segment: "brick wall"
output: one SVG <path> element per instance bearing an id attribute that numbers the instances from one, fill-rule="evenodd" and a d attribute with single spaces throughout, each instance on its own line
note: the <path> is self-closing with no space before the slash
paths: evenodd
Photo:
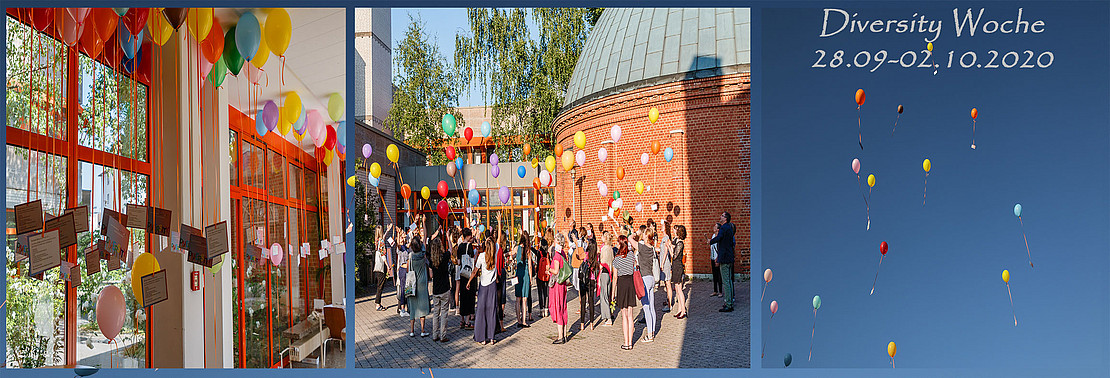
<path id="1" fill-rule="evenodd" d="M 625 210 L 629 211 L 638 226 L 650 218 L 658 222 L 664 218 L 675 224 L 686 225 L 688 233 L 686 269 L 688 274 L 710 274 L 709 246 L 705 242 L 722 211 L 729 211 L 737 230 L 737 273 L 749 274 L 750 252 L 750 78 L 748 73 L 735 74 L 661 84 L 611 95 L 564 111 L 556 120 L 557 140 L 565 148 L 573 148 L 573 134 L 581 129 L 586 135 L 586 165 L 576 168 L 573 175 L 558 168 L 560 179 L 556 188 L 556 230 L 565 231 L 570 225 L 568 214 L 575 214 L 579 224 L 590 222 L 597 225 L 606 211 L 606 200 L 598 192 L 597 181 L 605 181 L 611 195 L 613 190 L 621 191 Z M 622 136 L 618 144 L 601 144 L 610 138 L 610 129 L 614 124 L 622 126 Z M 661 116 L 655 124 L 650 124 L 647 115 L 652 106 L 659 109 Z M 601 164 L 596 156 L 599 146 L 608 149 L 608 160 Z M 665 162 L 662 151 L 669 146 L 676 152 L 672 162 Z M 634 188 L 637 180 L 652 188 L 638 195 Z M 662 146 L 659 154 L 650 154 L 650 144 L 657 140 Z M 625 169 L 625 179 L 617 180 L 615 172 L 618 166 Z M 640 155 L 649 152 L 649 164 L 641 165 Z M 643 213 L 634 210 L 637 203 L 642 203 Z M 651 210 L 653 204 L 658 204 L 658 210 Z"/>

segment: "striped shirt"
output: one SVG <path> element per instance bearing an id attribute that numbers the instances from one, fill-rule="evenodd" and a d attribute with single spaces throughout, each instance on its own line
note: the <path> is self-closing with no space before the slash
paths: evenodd
<path id="1" fill-rule="evenodd" d="M 619 256 L 615 256 L 613 261 L 613 265 L 617 273 L 617 276 L 625 276 L 634 274 L 635 266 L 636 262 L 632 255 L 627 255 L 623 257 Z"/>

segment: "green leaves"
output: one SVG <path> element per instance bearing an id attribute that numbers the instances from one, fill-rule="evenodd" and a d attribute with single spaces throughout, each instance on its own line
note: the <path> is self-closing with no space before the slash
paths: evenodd
<path id="1" fill-rule="evenodd" d="M 456 85 L 458 81 L 436 46 L 425 33 L 423 21 L 412 17 L 404 38 L 394 52 L 395 65 L 400 71 L 394 78 L 395 90 L 387 124 L 397 137 L 411 146 L 423 150 L 427 154 L 429 163 L 434 165 L 443 164 L 446 160 L 442 148 L 446 137 L 439 128 L 443 113 L 452 113 L 462 122 L 461 115 L 453 108 L 457 105 L 459 90 Z"/>

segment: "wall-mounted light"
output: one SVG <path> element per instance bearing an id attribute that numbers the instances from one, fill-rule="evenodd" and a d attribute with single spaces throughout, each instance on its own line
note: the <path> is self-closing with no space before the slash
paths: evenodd
<path id="1" fill-rule="evenodd" d="M 673 135 L 676 134 L 684 134 L 684 130 L 682 129 L 676 129 L 669 131 L 669 134 Z"/>

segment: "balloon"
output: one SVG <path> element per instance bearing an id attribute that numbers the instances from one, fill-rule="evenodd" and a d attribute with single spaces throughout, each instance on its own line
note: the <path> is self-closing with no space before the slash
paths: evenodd
<path id="1" fill-rule="evenodd" d="M 640 161 L 642 165 L 646 165 L 649 161 L 650 158 L 647 152 L 644 153 L 643 152 L 640 158 Z"/>
<path id="2" fill-rule="evenodd" d="M 469 179 L 468 186 L 468 190 L 475 190 L 476 188 L 476 181 L 473 179 Z"/>
<path id="3" fill-rule="evenodd" d="M 549 171 L 554 171 L 556 167 L 556 161 L 554 157 L 550 155 L 545 158 L 545 168 Z"/>
<path id="4" fill-rule="evenodd" d="M 858 158 L 852 160 L 852 170 L 857 174 L 859 173 L 860 167 L 860 162 Z"/>
<path id="5" fill-rule="evenodd" d="M 611 129 L 610 133 L 612 141 L 615 143 L 619 142 L 619 141 L 621 137 L 621 127 L 618 125 L 614 125 Z"/>
<path id="6" fill-rule="evenodd" d="M 114 340 L 118 335 L 126 321 L 126 306 L 124 296 L 121 290 L 117 287 L 113 285 L 108 285 L 101 290 L 98 296 L 95 309 L 96 320 L 99 330 L 106 339 L 110 340 Z"/>
<path id="7" fill-rule="evenodd" d="M 447 219 L 449 212 L 449 208 L 448 204 L 446 200 L 440 200 L 437 205 L 437 213 L 441 219 Z"/>
<path id="8" fill-rule="evenodd" d="M 463 159 L 460 157 L 459 157 L 455 159 L 455 163 L 457 170 L 462 170 L 464 163 L 463 164 Z"/>
<path id="9" fill-rule="evenodd" d="M 274 243 L 270 249 L 270 260 L 274 266 L 280 266 L 282 260 L 284 255 L 283 250 L 280 244 Z"/>
<path id="10" fill-rule="evenodd" d="M 635 184 L 635 189 L 638 194 L 643 194 L 645 187 L 642 181 L 637 181 Z"/>
<path id="11" fill-rule="evenodd" d="M 493 166 L 497 166 L 499 164 L 500 160 L 499 156 L 495 153 L 492 153 L 490 157 L 490 162 Z"/>
<path id="12" fill-rule="evenodd" d="M 279 112 L 277 104 L 270 100 L 269 100 L 264 104 L 262 113 L 263 117 L 263 121 L 269 131 L 272 131 L 276 127 L 279 116 Z"/>
<path id="13" fill-rule="evenodd" d="M 303 109 L 303 103 L 299 95 L 296 91 L 290 91 L 285 97 L 282 109 L 282 114 L 288 119 L 297 119 L 300 115 L 301 109 Z"/>
<path id="14" fill-rule="evenodd" d="M 483 122 L 481 125 L 481 133 L 483 137 L 490 137 L 491 133 L 491 126 L 489 122 Z"/>
<path id="15" fill-rule="evenodd" d="M 126 29 L 122 23 L 120 23 L 117 32 L 119 44 L 124 56 L 128 59 L 133 59 L 135 56 L 141 44 L 143 33 L 142 28 L 137 35 L 133 35 L 129 32 Z"/>
<path id="16" fill-rule="evenodd" d="M 517 170 L 517 174 L 519 178 L 524 178 L 527 172 L 526 173 L 526 168 L 523 166 L 518 166 Z"/>
<path id="17" fill-rule="evenodd" d="M 615 208 L 619 209 L 623 207 L 623 199 L 619 198 L 615 199 L 614 200 L 612 206 Z"/>
<path id="18" fill-rule="evenodd" d="M 162 12 L 166 19 L 174 30 L 176 30 L 185 22 L 188 9 L 186 8 L 166 8 L 162 10 Z"/>
<path id="19" fill-rule="evenodd" d="M 772 301 L 770 305 L 770 309 L 772 313 L 773 314 L 777 313 L 778 307 L 779 307 L 777 301 Z"/>
<path id="20" fill-rule="evenodd" d="M 638 202 L 635 206 L 635 211 L 640 212 L 642 212 L 643 208 L 642 207 L 642 203 L 640 203 Z"/>
<path id="21" fill-rule="evenodd" d="M 326 129 L 324 125 L 322 117 L 317 109 L 311 109 L 306 116 L 306 126 L 308 133 L 312 138 L 316 146 L 319 147 L 324 144 L 326 137 Z"/>
<path id="22" fill-rule="evenodd" d="M 896 352 L 896 346 L 895 342 L 892 341 L 888 343 L 887 351 L 889 356 L 892 358 L 895 356 Z"/>
<path id="23" fill-rule="evenodd" d="M 379 178 L 381 174 L 381 166 L 376 162 L 375 162 L 371 164 L 369 171 L 372 177 L 377 178 Z"/>
<path id="24" fill-rule="evenodd" d="M 792 356 L 790 353 L 786 353 L 783 360 L 784 362 L 784 366 L 788 368 L 792 361 Z"/>
<path id="25" fill-rule="evenodd" d="M 371 185 L 377 188 L 379 185 L 379 178 L 373 176 L 369 176 L 371 177 L 368 177 L 368 181 L 369 181 Z"/>
<path id="26" fill-rule="evenodd" d="M 85 29 L 85 20 L 89 13 L 89 8 L 60 8 L 55 11 L 53 24 L 58 34 L 67 46 L 73 47 L 77 44 Z"/>
<path id="27" fill-rule="evenodd" d="M 561 144 L 556 144 L 554 148 L 555 156 L 561 157 L 563 155 L 564 149 Z"/>
<path id="28" fill-rule="evenodd" d="M 221 260 L 207 269 L 211 272 L 210 273 L 214 275 L 218 273 L 222 268 L 224 261 L 222 258 Z"/>
<path id="29" fill-rule="evenodd" d="M 269 59 L 271 52 L 267 45 L 266 41 L 264 37 L 266 35 L 265 28 L 262 24 L 259 24 L 259 30 L 258 49 L 250 63 L 256 68 L 261 69 Z"/>
<path id="30" fill-rule="evenodd" d="M 886 241 L 882 241 L 880 244 L 880 251 L 882 255 L 885 255 L 887 253 L 888 249 L 888 245 Z"/>
<path id="31" fill-rule="evenodd" d="M 1008 271 L 1009 270 L 1003 270 L 1002 274 L 1002 278 L 1004 282 L 1008 284 L 1009 278 L 1010 280 L 1010 275 Z"/>
<path id="32" fill-rule="evenodd" d="M 573 135 L 573 140 L 575 145 L 578 149 L 582 149 L 585 147 L 586 137 L 583 131 L 578 131 Z"/>
<path id="33" fill-rule="evenodd" d="M 124 25 L 131 35 L 140 35 L 145 26 L 146 26 L 149 15 L 150 9 L 146 8 L 129 8 L 127 12 L 123 15 L 122 15 L 120 23 Z"/>
<path id="34" fill-rule="evenodd" d="M 607 185 L 602 181 L 598 181 L 597 183 L 598 191 L 600 196 L 605 197 L 607 196 L 608 190 Z"/>
<path id="35" fill-rule="evenodd" d="M 479 193 L 476 189 L 470 189 L 470 190 L 468 194 L 468 199 L 471 204 L 471 206 L 477 206 L 479 202 L 480 198 Z"/>
<path id="36" fill-rule="evenodd" d="M 261 138 L 269 131 L 264 122 L 263 110 L 259 109 L 257 112 L 255 121 L 256 127 L 256 131 Z"/>
<path id="37" fill-rule="evenodd" d="M 213 8 L 190 8 L 188 11 L 188 31 L 196 41 L 204 41 L 207 37 L 213 25 Z"/>
<path id="38" fill-rule="evenodd" d="M 539 190 L 541 185 L 540 179 L 537 177 L 535 178 L 534 178 L 532 183 L 535 190 Z"/>
<path id="39" fill-rule="evenodd" d="M 111 8 L 117 15 L 117 16 L 121 17 L 125 15 L 128 12 L 129 8 Z"/>
<path id="40" fill-rule="evenodd" d="M 539 161 L 537 157 L 533 157 L 530 163 L 531 163 L 531 167 L 534 169 L 538 167 Z"/>
<path id="41" fill-rule="evenodd" d="M 545 170 L 544 170 L 542 171 L 541 171 L 539 179 L 542 186 L 550 186 L 552 183 L 552 176 L 549 171 Z"/>
<path id="42" fill-rule="evenodd" d="M 346 121 L 339 121 L 336 128 L 337 138 L 337 144 L 342 150 L 347 145 L 346 140 L 347 133 L 346 128 Z"/>
<path id="43" fill-rule="evenodd" d="M 225 47 L 222 56 L 225 63 L 229 71 L 236 76 L 240 73 L 245 62 L 236 45 L 236 40 L 235 35 L 237 26 L 233 26 L 226 32 L 224 43 Z M 292 120 L 296 118 L 288 118 Z"/>
<path id="44" fill-rule="evenodd" d="M 55 20 L 55 8 L 30 8 L 33 28 L 41 32 L 46 32 L 53 24 Z"/>
<path id="45" fill-rule="evenodd" d="M 453 161 L 456 157 L 456 151 L 454 146 L 447 146 L 445 149 L 445 153 L 448 160 Z"/>
<path id="46" fill-rule="evenodd" d="M 431 194 L 430 190 L 427 186 L 423 186 L 421 189 L 421 197 L 426 200 L 430 198 L 430 194 Z"/>
<path id="47" fill-rule="evenodd" d="M 858 106 L 862 106 L 864 103 L 866 99 L 866 97 L 865 93 L 863 89 L 858 89 L 855 95 L 855 100 Z"/>
<path id="48" fill-rule="evenodd" d="M 150 31 L 150 35 L 155 44 L 163 47 L 173 35 L 174 28 L 166 18 L 164 15 L 164 10 L 155 7 L 155 12 L 149 14 L 148 19 L 148 30 Z"/>
<path id="49" fill-rule="evenodd" d="M 444 180 L 440 180 L 437 184 L 437 193 L 438 193 L 440 197 L 444 197 L 445 198 L 447 197 L 449 193 L 449 189 L 448 185 Z"/>
<path id="50" fill-rule="evenodd" d="M 664 158 L 666 162 L 671 162 L 674 156 L 674 152 L 672 148 L 671 147 L 667 147 L 664 151 Z"/>
<path id="51" fill-rule="evenodd" d="M 267 47 L 277 56 L 283 56 L 289 44 L 291 35 L 291 21 L 287 11 L 281 8 L 272 8 L 268 14 L 264 29 L 266 42 Z"/>
<path id="52" fill-rule="evenodd" d="M 813 308 L 816 310 L 820 308 L 821 304 L 821 298 L 819 295 L 815 295 L 812 300 Z"/>
<path id="53" fill-rule="evenodd" d="M 449 164 L 446 164 L 446 169 L 447 173 L 450 177 L 454 177 L 457 169 L 455 164 L 451 163 L 447 163 Z"/>
<path id="54" fill-rule="evenodd" d="M 499 166 L 495 165 L 492 165 L 490 168 L 490 172 L 493 177 L 496 178 L 499 176 L 500 170 Z"/>
<path id="55" fill-rule="evenodd" d="M 651 145 L 651 148 L 652 154 L 657 154 L 660 152 L 661 148 L 661 144 L 657 141 L 653 141 Z"/>
<path id="56" fill-rule="evenodd" d="M 1022 205 L 1019 203 L 1014 206 L 1014 215 L 1017 217 L 1021 217 L 1022 213 Z"/>
<path id="57" fill-rule="evenodd" d="M 930 52 L 934 51 L 933 50 L 933 45 L 930 41 L 928 44 L 927 42 L 927 50 Z"/>
<path id="58" fill-rule="evenodd" d="M 623 168 L 624 167 L 618 167 L 616 171 L 616 175 L 618 180 L 623 180 L 624 176 L 625 176 L 625 172 Z"/>
<path id="59" fill-rule="evenodd" d="M 214 23 L 206 39 L 201 44 L 201 50 L 205 59 L 214 64 L 221 58 L 224 49 L 225 35 L 223 30 L 219 23 Z"/>
<path id="60" fill-rule="evenodd" d="M 347 184 L 352 187 L 355 187 L 357 182 L 357 177 L 353 175 L 347 179 Z"/>
<path id="61" fill-rule="evenodd" d="M 336 122 L 340 120 L 343 115 L 345 108 L 345 103 L 342 97 L 339 93 L 333 93 L 329 96 L 328 107 L 328 113 L 332 120 Z"/>
<path id="62" fill-rule="evenodd" d="M 470 142 L 473 137 L 473 130 L 469 127 L 468 127 L 464 129 L 464 137 L 468 143 L 469 142 Z"/>
<path id="63" fill-rule="evenodd" d="M 397 164 L 399 156 L 399 151 L 396 145 L 391 143 L 387 147 L 387 158 L 392 162 Z"/>
<path id="64" fill-rule="evenodd" d="M 331 163 L 333 156 L 334 158 L 334 154 L 332 150 L 325 149 L 324 152 L 324 156 L 323 161 L 325 165 L 326 166 L 330 166 L 330 161 Z"/>
<path id="65" fill-rule="evenodd" d="M 324 146 L 325 148 L 330 150 L 335 148 L 337 144 L 337 132 L 335 128 L 331 125 L 326 125 L 327 131 L 326 138 Z"/>
<path id="66" fill-rule="evenodd" d="M 261 31 L 257 17 L 250 11 L 245 11 L 239 18 L 235 27 L 234 40 L 234 46 L 236 46 L 237 53 L 244 59 L 248 61 L 252 60 L 255 55 L 258 51 L 261 38 Z"/>
<path id="67" fill-rule="evenodd" d="M 508 203 L 511 198 L 511 192 L 507 186 L 501 186 L 499 189 L 498 193 L 499 199 L 503 205 Z"/>
<path id="68" fill-rule="evenodd" d="M 603 147 L 602 147 L 598 149 L 597 155 L 599 162 L 604 163 L 607 159 L 607 150 Z"/>
<path id="69" fill-rule="evenodd" d="M 574 168 L 574 154 L 568 150 L 564 150 L 561 158 L 564 171 L 569 171 Z"/>
<path id="70" fill-rule="evenodd" d="M 444 114 L 441 120 L 441 127 L 447 137 L 453 137 L 457 126 L 457 121 L 453 114 Z"/>
<path id="71" fill-rule="evenodd" d="M 617 200 L 621 198 L 621 194 L 619 190 L 615 190 L 613 194 L 614 201 L 615 200 Z"/>
<path id="72" fill-rule="evenodd" d="M 575 154 L 575 160 L 577 165 L 580 166 L 584 166 L 585 161 L 586 157 L 585 152 L 582 150 L 577 150 Z"/>
<path id="73" fill-rule="evenodd" d="M 220 87 L 224 81 L 228 72 L 228 68 L 223 58 L 221 56 L 213 65 L 210 72 L 208 76 L 208 80 L 212 83 L 214 87 Z"/>
<path id="74" fill-rule="evenodd" d="M 868 176 L 867 183 L 868 183 L 870 187 L 873 187 L 875 185 L 875 181 L 876 181 L 875 175 L 872 174 Z"/>
<path id="75" fill-rule="evenodd" d="M 530 154 L 531 150 L 530 144 L 526 143 L 525 143 L 522 148 L 523 156 L 526 156 Z"/>
<path id="76" fill-rule="evenodd" d="M 144 252 L 135 258 L 131 270 L 131 286 L 133 291 L 133 295 L 141 307 L 145 307 L 143 300 L 143 293 L 141 283 L 141 278 L 145 276 L 161 270 L 158 262 L 154 255 L 148 252 Z"/>
<path id="77" fill-rule="evenodd" d="M 653 107 L 649 109 L 649 113 L 648 117 L 650 123 L 655 123 L 659 118 L 660 114 L 658 109 L 654 107 Z"/>
<path id="78" fill-rule="evenodd" d="M 408 184 L 402 184 L 401 188 L 401 192 L 402 196 L 406 200 L 410 198 L 412 193 L 411 188 Z"/>
<path id="79" fill-rule="evenodd" d="M 365 144 L 362 148 L 362 152 L 364 156 L 364 158 L 368 159 L 372 154 L 373 150 L 372 146 L 369 144 Z"/>
<path id="80" fill-rule="evenodd" d="M 764 275 L 764 279 L 766 283 L 768 283 L 772 280 L 773 276 L 773 273 L 771 269 L 769 268 L 765 270 Z"/>
<path id="81" fill-rule="evenodd" d="M 929 159 L 925 159 L 923 162 L 922 166 L 925 172 L 929 172 L 931 169 L 931 162 Z"/>
<path id="82" fill-rule="evenodd" d="M 900 104 L 897 108 L 897 112 L 898 114 L 902 114 L 904 109 L 903 107 L 904 106 Z"/>
<path id="83" fill-rule="evenodd" d="M 978 114 L 977 108 L 973 108 L 971 111 L 971 117 L 974 119 L 976 119 Z"/>

